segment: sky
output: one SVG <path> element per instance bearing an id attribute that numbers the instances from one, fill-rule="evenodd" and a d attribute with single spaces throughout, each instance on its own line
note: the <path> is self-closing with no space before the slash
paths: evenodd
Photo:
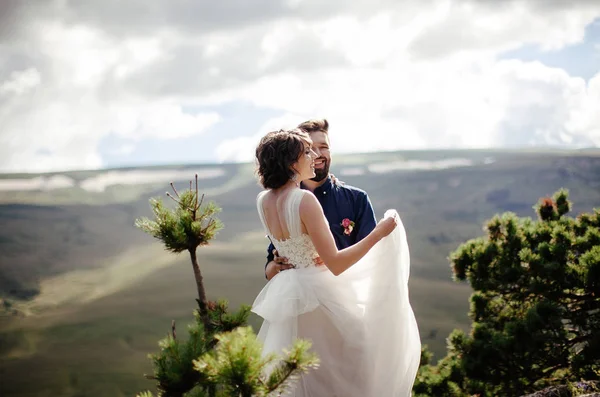
<path id="1" fill-rule="evenodd" d="M 0 172 L 43 172 L 157 164 L 251 162 L 257 142 L 267 131 L 293 127 L 306 119 L 324 117 L 329 120 L 332 154 L 392 150 L 465 148 L 600 147 L 600 0 L 327 0 L 221 0 L 217 1 L 197 0 L 1 0 L 0 5 Z"/>

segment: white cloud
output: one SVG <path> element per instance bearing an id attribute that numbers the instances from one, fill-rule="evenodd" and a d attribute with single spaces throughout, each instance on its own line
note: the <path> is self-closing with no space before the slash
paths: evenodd
<path id="1" fill-rule="evenodd" d="M 462 51 L 494 52 L 517 48 L 525 44 L 535 44 L 546 50 L 557 50 L 567 45 L 580 42 L 584 36 L 584 27 L 593 22 L 599 15 L 600 5 L 583 1 L 538 3 L 534 1 L 442 1 L 439 9 L 438 18 L 410 43 L 410 51 L 417 56 L 428 58 L 440 58 Z"/>
<path id="2" fill-rule="evenodd" d="M 572 116 L 567 125 L 568 130 L 580 132 L 587 135 L 592 141 L 595 146 L 600 146 L 600 71 L 590 80 L 585 88 L 585 93 L 576 104 L 572 112 Z"/>
<path id="3" fill-rule="evenodd" d="M 163 103 L 157 102 L 144 103 L 132 106 L 125 104 L 111 105 L 114 119 L 114 127 L 116 133 L 137 141 L 147 138 L 173 139 L 186 137 L 201 133 L 220 121 L 221 117 L 217 112 L 200 113 L 195 115 L 184 113 L 180 105 L 167 102 Z"/>
<path id="4" fill-rule="evenodd" d="M 464 59 L 445 62 L 443 70 L 431 64 L 407 64 L 400 76 L 395 68 L 362 70 L 360 74 L 354 71 L 312 74 L 309 82 L 301 87 L 297 75 L 277 76 L 271 80 L 265 79 L 246 90 L 246 99 L 259 105 L 303 114 L 305 119 L 317 114 L 326 114 L 331 124 L 330 135 L 334 151 L 345 152 L 426 148 L 520 146 L 553 144 L 598 145 L 594 124 L 588 119 L 598 113 L 594 91 L 596 79 L 592 80 L 588 89 L 583 79 L 571 77 L 561 69 L 551 68 L 536 62 L 481 60 Z M 230 153 L 230 158 L 247 159 L 240 153 L 252 153 L 261 133 L 250 139 L 241 138 L 229 150 L 239 150 L 239 155 Z M 296 94 L 282 97 L 279 92 L 293 92 Z"/>
<path id="5" fill-rule="evenodd" d="M 254 162 L 255 154 L 254 150 L 258 144 L 262 136 L 271 131 L 275 131 L 283 128 L 288 129 L 296 127 L 299 123 L 303 121 L 303 118 L 294 114 L 286 114 L 279 117 L 270 119 L 257 130 L 259 131 L 252 136 L 246 137 L 241 137 L 225 140 L 217 146 L 216 151 L 217 157 L 220 162 Z"/>
<path id="6" fill-rule="evenodd" d="M 28 91 L 40 84 L 41 78 L 39 72 L 34 68 L 30 68 L 25 70 L 12 72 L 9 79 L 0 85 L 0 95 L 14 94 L 19 95 Z"/>
<path id="7" fill-rule="evenodd" d="M 325 116 L 330 120 L 333 152 L 385 150 L 415 148 L 480 147 L 543 144 L 599 145 L 598 115 L 600 76 L 586 82 L 563 71 L 534 62 L 498 60 L 501 52 L 530 44 L 551 52 L 582 40 L 587 25 L 600 16 L 599 2 L 540 2 L 536 1 L 484 2 L 461 0 L 342 2 L 293 1 L 285 3 L 257 2 L 251 7 L 234 1 L 209 7 L 174 1 L 158 3 L 141 16 L 134 0 L 127 5 L 109 0 L 95 4 L 52 2 L 8 14 L 28 17 L 11 25 L 16 33 L 5 42 L 11 56 L 0 62 L 0 171 L 96 168 L 103 165 L 97 144 L 110 133 L 136 144 L 145 139 L 176 139 L 201 134 L 216 126 L 225 117 L 215 110 L 190 114 L 183 109 L 217 108 L 241 102 L 282 114 L 265 122 L 262 128 L 225 141 L 215 149 L 221 161 L 252 161 L 256 144 L 265 131 L 294 125 L 310 117 Z M 123 153 L 136 149 L 129 145 Z"/>
<path id="8" fill-rule="evenodd" d="M 93 169 L 104 165 L 98 151 L 98 144 L 105 135 L 112 134 L 124 137 L 134 143 L 148 138 L 171 139 L 186 137 L 204 132 L 221 120 L 220 115 L 213 111 L 190 114 L 183 111 L 183 106 L 178 100 L 170 98 L 147 98 L 122 90 L 117 86 L 107 91 L 107 77 L 115 73 L 119 79 L 157 58 L 157 40 L 125 40 L 119 43 L 100 31 L 78 26 L 68 28 L 55 24 L 42 24 L 39 28 L 39 41 L 41 53 L 46 55 L 48 61 L 41 73 L 34 68 L 12 73 L 10 79 L 0 86 L 0 119 L 2 126 L 0 141 L 4 154 L 0 159 L 0 171 L 46 171 L 70 169 Z"/>
<path id="9" fill-rule="evenodd" d="M 331 125 L 330 134 L 334 150 L 340 152 L 425 148 L 518 146 L 537 145 L 599 145 L 594 125 L 590 120 L 596 114 L 592 80 L 589 89 L 581 78 L 571 77 L 562 69 L 551 68 L 537 62 L 497 60 L 500 51 L 535 42 L 549 51 L 582 40 L 585 27 L 600 14 L 598 5 L 540 10 L 517 1 L 494 12 L 485 13 L 487 6 L 470 3 L 450 7 L 450 2 L 438 2 L 429 14 L 417 9 L 409 10 L 404 14 L 407 24 L 391 24 L 389 15 L 376 15 L 362 24 L 351 17 L 343 17 L 315 27 L 321 31 L 323 45 L 342 50 L 352 66 L 305 72 L 284 72 L 268 76 L 237 90 L 236 94 L 255 105 L 300 114 L 306 119 L 318 114 L 327 115 Z M 238 150 L 240 154 L 229 153 L 229 157 L 245 160 L 253 150 L 259 134 L 251 139 L 240 138 L 229 150 Z M 425 56 L 416 61 L 411 55 L 427 55 L 437 43 L 445 49 L 433 48 L 433 59 Z M 370 40 L 359 40 L 361 32 Z M 288 33 L 279 36 L 292 41 Z M 235 94 L 227 90 L 228 97 Z"/>

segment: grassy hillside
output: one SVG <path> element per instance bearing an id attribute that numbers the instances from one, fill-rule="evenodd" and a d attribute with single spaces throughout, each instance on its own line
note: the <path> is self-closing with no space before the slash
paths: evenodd
<path id="1" fill-rule="evenodd" d="M 169 331 L 171 318 L 177 320 L 181 335 L 194 307 L 195 288 L 188 258 L 165 253 L 160 245 L 133 226 L 134 218 L 150 215 L 148 198 L 163 195 L 169 182 L 127 172 L 176 170 L 191 178 L 195 172 L 205 176 L 200 183 L 208 198 L 220 204 L 225 228 L 218 236 L 214 244 L 199 251 L 210 297 L 225 297 L 235 305 L 251 302 L 265 282 L 262 271 L 267 241 L 260 229 L 254 199 L 259 190 L 249 165 L 213 166 L 190 166 L 86 172 L 45 175 L 3 175 L 0 179 L 0 282 L 0 295 L 10 306 L 0 318 L 0 382 L 3 396 L 130 396 L 151 384 L 141 376 L 152 369 L 146 354 L 157 350 L 156 341 Z M 481 234 L 482 222 L 496 213 L 509 210 L 523 216 L 533 216 L 532 204 L 561 187 L 569 188 L 576 213 L 600 206 L 600 156 L 594 153 L 556 152 L 455 151 L 451 152 L 400 152 L 336 157 L 333 172 L 345 182 L 367 190 L 379 217 L 389 208 L 398 208 L 407 230 L 411 254 L 411 298 L 424 343 L 428 343 L 439 356 L 444 353 L 446 336 L 455 327 L 468 327 L 468 286 L 452 282 L 447 257 L 460 243 Z M 41 178 L 44 190 L 1 190 L 3 181 Z M 69 179 L 66 187 L 53 188 L 51 180 L 64 176 Z M 94 182 L 116 180 L 102 190 L 94 189 Z M 176 182 L 179 189 L 187 186 L 186 180 Z M 128 175 L 127 183 L 119 182 L 121 175 Z M 253 325 L 258 326 L 261 320 L 252 316 Z"/>

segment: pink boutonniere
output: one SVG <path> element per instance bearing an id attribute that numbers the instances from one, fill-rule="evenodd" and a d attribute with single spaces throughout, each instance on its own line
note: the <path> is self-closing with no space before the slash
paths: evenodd
<path id="1" fill-rule="evenodd" d="M 349 235 L 350 235 L 353 230 L 355 223 L 349 219 L 347 218 L 346 218 L 342 220 L 341 225 L 344 229 L 344 234 Z"/>

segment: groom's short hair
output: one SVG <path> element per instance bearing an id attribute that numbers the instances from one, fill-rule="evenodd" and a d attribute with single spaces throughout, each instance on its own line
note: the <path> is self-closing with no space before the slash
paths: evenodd
<path id="1" fill-rule="evenodd" d="M 311 132 L 321 131 L 328 135 L 329 124 L 327 120 L 323 118 L 324 119 L 312 119 L 299 124 L 297 128 L 298 128 L 310 134 Z"/>

